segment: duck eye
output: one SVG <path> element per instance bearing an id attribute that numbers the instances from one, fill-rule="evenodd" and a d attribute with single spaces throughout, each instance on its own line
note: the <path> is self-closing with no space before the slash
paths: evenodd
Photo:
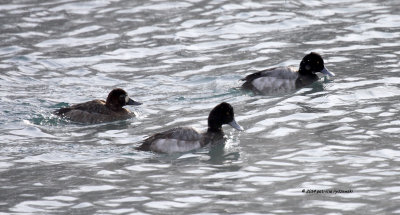
<path id="1" fill-rule="evenodd" d="M 317 61 L 316 64 L 319 64 L 321 62 Z"/>

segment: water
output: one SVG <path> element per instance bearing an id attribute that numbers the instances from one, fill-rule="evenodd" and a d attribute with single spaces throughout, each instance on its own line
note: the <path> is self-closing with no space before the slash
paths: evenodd
<path id="1" fill-rule="evenodd" d="M 78 1 L 74 0 L 44 1 L 27 0 L 23 1 L 3 1 L 0 5 L 0 182 L 0 214 L 309 214 L 400 214 L 399 151 L 400 71 L 400 5 L 398 1 L 360 0 L 311 1 L 307 0 L 243 1 L 190 0 L 177 2 L 163 1 Z M 247 130 L 241 133 L 224 126 L 228 138 L 225 144 L 188 153 L 172 155 L 160 155 L 134 150 L 147 135 L 178 126 L 192 126 L 204 131 L 209 110 L 224 100 L 234 105 L 237 121 Z M 310 51 L 320 52 L 325 60 L 327 68 L 336 73 L 336 77 L 287 94 L 262 96 L 241 91 L 239 79 L 252 72 L 275 66 L 298 65 L 302 57 Z M 50 112 L 62 106 L 105 97 L 113 87 L 121 87 L 144 105 L 133 109 L 140 117 L 124 121 L 95 125 L 76 125 L 54 117 Z M 321 189 L 352 190 L 350 194 L 311 194 L 306 191 Z"/>

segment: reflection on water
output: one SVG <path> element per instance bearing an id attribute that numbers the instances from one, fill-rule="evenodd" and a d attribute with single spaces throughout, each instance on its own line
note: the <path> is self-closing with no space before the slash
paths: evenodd
<path id="1" fill-rule="evenodd" d="M 294 214 L 391 214 L 400 213 L 398 184 L 400 153 L 399 149 L 399 74 L 400 5 L 397 1 L 357 0 L 311 1 L 299 0 L 287 1 L 245 2 L 189 0 L 180 2 L 156 1 L 29 1 L 9 1 L 0 3 L 0 145 L 0 211 L 7 213 L 51 214 L 58 213 L 73 214 L 195 214 L 200 213 L 241 214 L 245 213 Z M 233 104 L 236 120 L 247 130 L 241 133 L 224 126 L 227 137 L 226 142 L 188 153 L 165 155 L 134 151 L 148 135 L 178 126 L 192 126 L 201 130 L 206 130 L 208 111 L 223 100 Z M 275 66 L 298 65 L 303 56 L 310 51 L 321 52 L 328 68 L 338 76 L 331 79 L 321 78 L 319 82 L 287 94 L 264 96 L 242 91 L 240 79 L 253 72 Z M 139 117 L 130 120 L 96 125 L 81 125 L 57 118 L 51 114 L 56 108 L 93 99 L 103 99 L 113 87 L 120 87 L 145 105 L 132 109 Z M 352 189 L 352 194 L 306 194 L 301 190 Z"/>

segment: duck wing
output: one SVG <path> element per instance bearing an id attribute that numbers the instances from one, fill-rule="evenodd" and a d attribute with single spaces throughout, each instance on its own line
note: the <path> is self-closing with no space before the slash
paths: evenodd
<path id="1" fill-rule="evenodd" d="M 77 110 L 84 111 L 92 113 L 97 113 L 102 114 L 107 113 L 110 111 L 105 105 L 105 101 L 103 100 L 92 100 L 94 101 L 89 101 L 84 103 L 76 104 L 69 107 L 63 108 L 60 109 L 55 111 L 54 114 L 59 115 L 63 115 L 73 110 Z"/>
<path id="2" fill-rule="evenodd" d="M 118 115 L 114 113 L 108 108 L 105 105 L 105 100 L 94 100 L 87 102 L 78 104 L 68 107 L 59 109 L 54 112 L 55 115 L 61 116 L 69 119 L 75 122 L 86 123 L 92 124 L 93 123 L 98 123 L 111 121 L 120 120 L 127 118 L 127 116 L 123 115 Z"/>
<path id="3" fill-rule="evenodd" d="M 178 127 L 159 133 L 155 134 L 151 136 L 143 141 L 142 145 L 137 148 L 138 150 L 159 152 L 162 153 L 166 153 L 183 152 L 192 150 L 200 148 L 203 146 L 202 135 L 196 130 L 192 128 L 188 127 Z"/>
<path id="4" fill-rule="evenodd" d="M 272 68 L 257 72 L 249 75 L 242 79 L 244 82 L 242 86 L 243 88 L 252 90 L 257 92 L 266 93 L 270 93 L 282 91 L 286 91 L 295 89 L 295 83 L 298 76 L 298 72 L 292 67 L 278 67 L 276 68 Z"/>

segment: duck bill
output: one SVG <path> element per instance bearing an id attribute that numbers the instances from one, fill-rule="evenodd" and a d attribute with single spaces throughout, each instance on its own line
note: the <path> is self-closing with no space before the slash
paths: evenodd
<path id="1" fill-rule="evenodd" d="M 135 106 L 139 105 L 142 105 L 142 103 L 135 101 L 129 98 L 128 103 L 127 101 L 126 105 L 137 105 Z"/>
<path id="2" fill-rule="evenodd" d="M 237 130 L 242 131 L 244 130 L 243 127 L 238 124 L 235 120 L 234 118 L 229 124 L 228 122 L 229 125 Z"/>
<path id="3" fill-rule="evenodd" d="M 336 75 L 334 73 L 329 71 L 325 66 L 320 72 L 324 74 L 325 75 L 332 77 Z"/>

